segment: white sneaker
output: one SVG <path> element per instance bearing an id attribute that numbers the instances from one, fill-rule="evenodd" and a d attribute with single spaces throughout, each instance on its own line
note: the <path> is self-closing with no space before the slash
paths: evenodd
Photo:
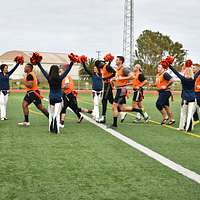
<path id="1" fill-rule="evenodd" d="M 2 120 L 1 121 L 9 120 L 5 117 L 0 119 Z"/>
<path id="2" fill-rule="evenodd" d="M 120 112 L 120 116 L 121 122 L 122 124 L 125 119 L 127 115 L 127 113 L 125 112 Z"/>
<path id="3" fill-rule="evenodd" d="M 59 124 L 60 129 L 61 128 L 64 128 L 64 124 Z"/>
<path id="4" fill-rule="evenodd" d="M 30 126 L 30 122 L 21 122 L 17 124 L 20 126 L 24 126 L 26 127 Z"/>

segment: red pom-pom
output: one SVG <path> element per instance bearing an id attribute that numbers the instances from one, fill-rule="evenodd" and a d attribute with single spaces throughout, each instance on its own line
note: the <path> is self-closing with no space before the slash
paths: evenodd
<path id="1" fill-rule="evenodd" d="M 164 60 L 170 65 L 174 62 L 174 57 L 170 56 L 166 56 L 168 57 Z"/>
<path id="2" fill-rule="evenodd" d="M 68 56 L 71 62 L 77 63 L 76 62 L 78 63 L 79 61 L 80 63 L 79 56 L 72 53 L 71 52 Z"/>
<path id="3" fill-rule="evenodd" d="M 104 57 L 104 61 L 108 62 L 112 62 L 114 60 L 114 56 L 110 53 L 106 54 Z"/>
<path id="4" fill-rule="evenodd" d="M 38 53 L 36 52 L 35 51 L 30 59 L 30 62 L 34 65 L 35 65 L 41 62 L 42 60 L 42 56 Z"/>
<path id="5" fill-rule="evenodd" d="M 188 59 L 187 61 L 186 59 L 185 66 L 186 67 L 188 68 L 191 67 L 193 64 L 192 60 Z"/>
<path id="6" fill-rule="evenodd" d="M 167 61 L 165 60 L 163 60 L 158 64 L 163 65 L 161 66 L 165 69 L 168 69 L 169 65 Z"/>
<path id="7" fill-rule="evenodd" d="M 78 93 L 75 89 L 73 92 L 72 92 L 75 97 L 77 97 Z"/>
<path id="8" fill-rule="evenodd" d="M 23 65 L 24 61 L 24 57 L 20 55 L 21 56 L 16 56 L 14 60 L 16 63 Z"/>
<path id="9" fill-rule="evenodd" d="M 88 59 L 85 55 L 83 55 L 79 57 L 79 62 L 82 63 L 86 63 Z"/>

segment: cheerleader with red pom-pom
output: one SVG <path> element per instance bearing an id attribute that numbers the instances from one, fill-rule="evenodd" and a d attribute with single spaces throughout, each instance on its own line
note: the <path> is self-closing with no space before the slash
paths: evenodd
<path id="1" fill-rule="evenodd" d="M 24 60 L 23 56 L 18 56 L 13 60 L 17 63 L 16 64 L 9 72 L 8 70 L 8 66 L 9 65 L 5 64 L 0 65 L 0 104 L 1 120 L 7 120 L 7 116 L 6 114 L 8 98 L 9 91 L 10 87 L 9 82 L 9 78 L 14 72 L 20 64 L 23 64 Z"/>
<path id="2" fill-rule="evenodd" d="M 193 115 L 195 111 L 195 97 L 196 99 L 195 93 L 195 89 L 194 91 L 195 86 L 195 82 L 199 75 L 200 75 L 200 71 L 198 71 L 195 75 L 193 72 L 192 66 L 192 62 L 191 60 L 187 60 L 184 65 L 184 68 L 186 68 L 182 71 L 183 75 L 182 75 L 174 68 L 169 63 L 169 69 L 171 69 L 176 76 L 180 79 L 182 85 L 182 89 L 181 98 L 182 98 L 181 107 L 180 121 L 178 130 L 183 131 L 191 131 L 193 128 L 192 124 L 193 116 Z"/>
<path id="3" fill-rule="evenodd" d="M 82 64 L 84 69 L 91 78 L 92 80 L 92 85 L 93 103 L 94 105 L 92 114 L 95 121 L 99 122 L 100 118 L 99 108 L 99 104 L 102 96 L 103 84 L 102 74 L 101 73 L 100 68 L 98 68 L 98 65 L 95 65 L 92 72 L 88 69 L 86 65 L 87 59 L 87 57 L 83 56 L 80 57 L 80 61 Z"/>
<path id="4" fill-rule="evenodd" d="M 166 70 L 168 69 L 169 63 L 173 63 L 173 59 L 169 57 L 165 60 L 161 61 L 157 68 L 157 72 L 155 85 L 157 89 L 158 93 L 158 98 L 156 102 L 156 107 L 160 112 L 162 114 L 162 118 L 161 125 L 164 125 L 168 123 L 168 125 L 171 125 L 175 123 L 173 113 L 170 108 L 170 105 L 169 100 L 172 95 L 171 90 L 171 86 L 174 81 L 174 79 L 169 74 Z"/>
<path id="5" fill-rule="evenodd" d="M 33 60 L 35 65 L 36 63 L 47 80 L 49 84 L 50 89 L 49 100 L 49 131 L 56 134 L 60 132 L 60 114 L 62 107 L 62 95 L 63 97 L 62 88 L 62 82 L 63 80 L 67 75 L 70 71 L 72 67 L 75 62 L 79 62 L 79 57 L 71 53 L 71 54 L 67 56 L 69 57 L 71 61 L 69 65 L 66 69 L 63 74 L 59 75 L 59 67 L 56 65 L 52 65 L 48 74 L 42 66 L 40 62 L 41 62 L 41 56 L 37 54 L 33 55 L 32 60 L 32 62 Z"/>

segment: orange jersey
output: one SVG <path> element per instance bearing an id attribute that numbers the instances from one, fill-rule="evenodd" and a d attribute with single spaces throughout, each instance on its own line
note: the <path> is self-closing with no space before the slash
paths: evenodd
<path id="1" fill-rule="evenodd" d="M 67 76 L 63 79 L 62 84 L 63 92 L 66 94 L 68 94 L 74 91 L 74 82 L 71 76 Z M 66 83 L 67 84 L 67 88 L 63 88 L 66 87 Z"/>
<path id="2" fill-rule="evenodd" d="M 38 85 L 38 81 L 36 76 L 34 72 L 33 71 L 29 73 L 28 73 L 25 78 L 25 82 L 32 82 L 33 84 L 31 88 L 28 88 L 25 84 L 26 90 L 27 91 L 34 91 L 39 90 Z M 32 75 L 33 79 L 32 81 L 28 81 L 27 79 L 28 75 Z"/>
<path id="3" fill-rule="evenodd" d="M 200 77 L 199 75 L 195 82 L 195 92 L 200 92 Z"/>
<path id="4" fill-rule="evenodd" d="M 156 77 L 156 86 L 158 90 L 162 90 L 164 85 L 166 87 L 167 87 L 169 82 L 169 81 L 164 78 L 164 73 L 160 74 L 157 74 Z"/>
<path id="5" fill-rule="evenodd" d="M 112 72 L 108 72 L 106 68 L 107 67 L 106 63 L 101 70 L 102 78 L 104 79 L 112 76 L 114 74 Z M 108 81 L 107 79 L 106 81 Z"/>
<path id="6" fill-rule="evenodd" d="M 123 69 L 124 71 L 124 67 L 119 68 L 121 69 L 116 69 L 116 78 L 125 77 L 124 74 Z M 117 86 L 120 87 L 126 86 L 128 82 L 128 80 L 117 80 L 115 81 Z"/>
<path id="7" fill-rule="evenodd" d="M 141 73 L 142 72 L 139 72 L 135 73 L 135 75 L 136 76 L 132 81 L 132 86 L 133 88 L 140 87 L 141 83 L 142 83 L 139 79 L 139 77 Z"/>

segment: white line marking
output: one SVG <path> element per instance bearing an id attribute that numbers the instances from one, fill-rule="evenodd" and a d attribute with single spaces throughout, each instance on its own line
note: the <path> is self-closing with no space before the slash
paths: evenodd
<path id="1" fill-rule="evenodd" d="M 187 169 L 180 165 L 157 153 L 146 147 L 140 144 L 118 132 L 112 129 L 108 128 L 104 125 L 96 122 L 87 116 L 83 114 L 82 114 L 86 120 L 100 128 L 109 133 L 115 137 L 129 145 L 134 148 L 157 161 L 171 169 L 196 182 L 200 184 L 200 175 L 195 172 L 191 171 L 192 170 Z"/>

